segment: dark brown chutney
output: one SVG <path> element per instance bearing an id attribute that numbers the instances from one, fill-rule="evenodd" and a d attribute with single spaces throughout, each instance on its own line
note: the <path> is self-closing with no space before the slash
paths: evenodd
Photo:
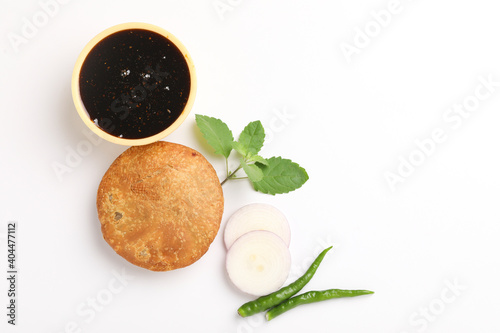
<path id="1" fill-rule="evenodd" d="M 96 44 L 87 56 L 80 71 L 79 86 L 82 100 L 91 120 L 106 132 L 114 136 L 129 139 L 138 139 L 148 137 L 161 132 L 167 128 L 180 116 L 189 98 L 191 81 L 188 65 L 182 52 L 167 38 L 155 32 L 142 29 L 130 29 L 113 33 Z"/>

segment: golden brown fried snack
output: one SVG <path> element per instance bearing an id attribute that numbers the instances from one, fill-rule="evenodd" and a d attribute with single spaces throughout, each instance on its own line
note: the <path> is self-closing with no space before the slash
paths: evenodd
<path id="1" fill-rule="evenodd" d="M 188 266 L 200 259 L 207 250 L 217 234 L 222 216 L 224 204 L 222 189 L 215 171 L 212 166 L 199 152 L 182 145 L 160 141 L 149 145 L 130 147 L 115 160 L 105 174 L 99 186 L 97 197 L 97 208 L 103 237 L 117 253 L 133 264 L 154 271 L 166 271 Z"/>

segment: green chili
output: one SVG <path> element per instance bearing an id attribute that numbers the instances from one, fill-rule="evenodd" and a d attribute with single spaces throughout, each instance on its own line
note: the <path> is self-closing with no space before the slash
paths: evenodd
<path id="1" fill-rule="evenodd" d="M 291 298 L 270 309 L 266 314 L 266 318 L 268 321 L 280 315 L 285 312 L 303 304 L 307 304 L 331 299 L 335 298 L 352 297 L 370 294 L 373 294 L 374 292 L 366 290 L 350 290 L 332 289 L 321 291 L 310 291 L 297 296 Z"/>
<path id="2" fill-rule="evenodd" d="M 331 246 L 321 252 L 304 274 L 294 282 L 282 288 L 275 292 L 265 296 L 262 296 L 253 301 L 248 302 L 244 304 L 238 309 L 238 312 L 243 318 L 266 310 L 288 299 L 300 291 L 312 278 L 327 252 L 333 247 Z"/>

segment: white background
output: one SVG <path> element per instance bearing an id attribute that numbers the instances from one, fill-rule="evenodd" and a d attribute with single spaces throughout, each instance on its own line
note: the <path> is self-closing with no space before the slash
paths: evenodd
<path id="1" fill-rule="evenodd" d="M 499 156 L 500 56 L 498 5 L 492 0 L 458 1 L 401 0 L 394 14 L 380 27 L 371 13 L 389 8 L 391 1 L 266 1 L 260 0 L 106 1 L 74 0 L 51 7 L 53 15 L 44 22 L 43 6 L 37 1 L 2 0 L 0 14 L 1 37 L 0 66 L 1 126 L 0 155 L 0 267 L 6 276 L 6 222 L 18 220 L 19 297 L 18 326 L 6 325 L 7 279 L 0 278 L 1 332 L 292 332 L 307 331 L 320 332 L 500 332 L 497 316 L 500 309 L 500 220 L 500 160 Z M 238 318 L 236 308 L 252 298 L 237 291 L 226 278 L 224 267 L 225 253 L 221 230 L 207 254 L 192 266 L 171 272 L 151 272 L 131 265 L 113 252 L 102 238 L 95 205 L 96 189 L 105 170 L 126 147 L 101 141 L 59 180 L 53 164 L 66 164 L 67 153 L 85 142 L 84 128 L 71 99 L 70 78 L 78 54 L 92 37 L 112 25 L 133 21 L 152 23 L 169 30 L 185 44 L 194 60 L 198 76 L 198 91 L 193 111 L 183 125 L 166 139 L 198 149 L 210 160 L 222 179 L 224 172 L 224 159 L 212 154 L 195 127 L 194 114 L 205 114 L 223 119 L 237 136 L 248 122 L 260 119 L 270 134 L 261 155 L 279 155 L 296 161 L 308 171 L 310 180 L 298 191 L 275 197 L 254 192 L 246 180 L 224 184 L 225 206 L 222 228 L 234 210 L 251 202 L 271 203 L 283 211 L 291 225 L 292 279 L 298 276 L 323 247 L 335 245 L 305 290 L 334 288 L 375 290 L 375 295 L 308 305 L 265 323 L 261 315 L 249 319 Z M 443 142 L 428 146 L 428 156 L 418 152 L 416 141 L 428 140 L 436 129 L 445 135 Z M 449 109 L 466 101 L 475 108 L 466 118 L 445 118 Z M 33 35 L 23 35 L 23 26 L 35 18 L 40 26 Z M 388 171 L 397 176 L 399 167 L 404 174 L 392 189 L 386 178 Z M 340 46 L 358 46 L 357 53 L 347 58 Z M 400 165 L 411 158 L 420 164 L 411 172 Z M 367 27 L 373 29 L 368 41 L 358 33 Z M 487 96 L 474 105 L 476 89 Z M 479 78 L 496 82 L 488 91 Z M 231 6 L 221 13 L 213 5 L 221 3 Z M 10 41 L 14 35 L 25 39 L 18 46 Z M 92 309 L 92 299 L 101 299 L 102 303 Z M 121 284 L 115 275 L 127 275 Z"/>

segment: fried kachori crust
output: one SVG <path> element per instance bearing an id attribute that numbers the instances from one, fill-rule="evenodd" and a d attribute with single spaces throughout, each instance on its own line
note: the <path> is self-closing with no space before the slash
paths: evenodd
<path id="1" fill-rule="evenodd" d="M 135 146 L 128 149 L 115 160 L 105 174 L 99 186 L 97 197 L 97 208 L 103 236 L 107 243 L 120 255 L 133 264 L 154 271 L 164 271 L 176 269 L 191 265 L 204 255 L 218 232 L 224 208 L 223 192 L 217 175 L 211 164 L 197 151 L 182 145 L 161 141 L 144 146 Z"/>

